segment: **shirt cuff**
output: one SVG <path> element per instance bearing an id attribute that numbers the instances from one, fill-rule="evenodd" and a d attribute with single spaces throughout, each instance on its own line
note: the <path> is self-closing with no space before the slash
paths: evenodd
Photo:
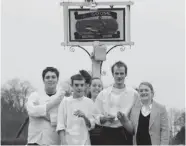
<path id="1" fill-rule="evenodd" d="M 96 124 L 101 125 L 100 118 L 104 115 L 96 115 L 95 117 L 94 115 L 95 122 Z"/>
<path id="2" fill-rule="evenodd" d="M 47 116 L 46 107 L 46 105 L 37 105 L 39 106 L 31 107 L 28 106 L 29 109 L 27 109 L 29 115 L 31 116 L 38 117 L 42 117 L 43 115 L 43 117 Z"/>
<path id="3" fill-rule="evenodd" d="M 60 124 L 57 124 L 56 131 L 57 132 L 62 131 L 60 130 L 65 130 L 66 129 L 64 125 Z"/>

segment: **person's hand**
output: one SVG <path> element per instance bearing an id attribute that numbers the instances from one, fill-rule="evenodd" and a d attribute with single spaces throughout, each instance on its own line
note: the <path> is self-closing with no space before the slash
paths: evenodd
<path id="1" fill-rule="evenodd" d="M 57 94 L 55 98 L 51 100 L 52 103 L 56 105 L 60 104 L 63 98 L 64 98 L 65 92 L 61 92 Z"/>
<path id="2" fill-rule="evenodd" d="M 69 90 L 65 92 L 65 97 L 70 97 L 72 95 L 72 91 L 70 90 Z"/>
<path id="3" fill-rule="evenodd" d="M 68 81 L 61 82 L 60 86 L 60 90 L 64 92 L 66 97 L 67 97 L 71 96 L 72 92 L 72 89 L 70 85 L 70 81 L 66 80 Z"/>
<path id="4" fill-rule="evenodd" d="M 119 111 L 117 114 L 117 117 L 121 123 L 122 124 L 124 124 L 129 121 L 128 117 L 123 113 Z"/>
<path id="5" fill-rule="evenodd" d="M 85 116 L 85 114 L 80 110 L 78 110 L 74 112 L 74 115 L 80 117 L 84 118 Z"/>
<path id="6" fill-rule="evenodd" d="M 111 123 L 115 120 L 115 116 L 111 115 L 108 115 L 107 117 L 109 122 L 111 122 Z"/>
<path id="7" fill-rule="evenodd" d="M 65 95 L 66 91 L 62 90 L 60 90 L 57 94 L 58 97 L 59 95 L 62 99 Z"/>
<path id="8" fill-rule="evenodd" d="M 111 124 L 115 119 L 115 116 L 109 115 L 101 117 L 100 118 L 100 123 L 103 124 L 107 122 L 108 120 Z"/>
<path id="9" fill-rule="evenodd" d="M 82 111 L 78 110 L 74 112 L 74 115 L 79 117 L 83 118 L 87 126 L 90 128 L 91 126 L 90 120 L 88 119 Z"/>
<path id="10" fill-rule="evenodd" d="M 39 101 L 35 101 L 33 102 L 34 106 L 35 106 L 39 105 Z"/>

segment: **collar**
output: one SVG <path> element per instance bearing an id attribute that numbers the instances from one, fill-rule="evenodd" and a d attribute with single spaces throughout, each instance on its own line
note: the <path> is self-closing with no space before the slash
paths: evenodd
<path id="1" fill-rule="evenodd" d="M 152 104 L 148 105 L 142 105 L 141 111 L 142 115 L 146 117 L 148 115 L 151 113 L 152 105 Z"/>
<path id="2" fill-rule="evenodd" d="M 84 96 L 77 98 L 75 98 L 72 96 L 73 99 L 76 100 L 80 101 L 83 100 Z"/>
<path id="3" fill-rule="evenodd" d="M 46 93 L 46 94 L 51 97 L 52 96 L 56 94 L 56 92 L 52 94 Z"/>
<path id="4" fill-rule="evenodd" d="M 110 93 L 111 95 L 111 93 L 113 89 L 114 88 L 119 89 L 113 86 L 115 85 L 113 84 L 107 88 L 109 90 L 107 90 L 109 95 Z M 125 84 L 124 85 L 124 89 L 126 89 L 127 88 Z"/>
<path id="5" fill-rule="evenodd" d="M 147 106 L 142 104 L 142 107 L 146 107 L 151 110 L 152 108 L 152 102 L 149 106 L 148 104 Z"/>
<path id="6" fill-rule="evenodd" d="M 120 89 L 125 89 L 126 87 L 125 83 L 124 85 L 124 88 L 118 88 L 114 87 L 114 83 L 113 86 L 113 88 Z"/>
<path id="7" fill-rule="evenodd" d="M 141 102 L 140 101 L 141 105 L 141 107 L 146 110 L 151 110 L 152 108 L 152 103 L 148 105 L 141 104 L 143 103 Z"/>
<path id="8" fill-rule="evenodd" d="M 143 104 L 140 98 L 140 103 L 141 107 L 149 107 L 151 109 L 152 108 L 153 100 L 153 98 L 150 104 L 148 105 Z"/>

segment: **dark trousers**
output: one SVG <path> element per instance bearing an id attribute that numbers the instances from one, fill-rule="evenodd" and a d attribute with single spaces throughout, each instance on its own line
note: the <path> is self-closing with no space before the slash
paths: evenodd
<path id="1" fill-rule="evenodd" d="M 90 132 L 89 130 L 90 138 L 91 145 L 100 145 L 100 136 L 102 128 L 102 126 L 96 124 L 94 130 L 93 128 Z"/>
<path id="2" fill-rule="evenodd" d="M 101 138 L 100 143 L 102 145 L 132 145 L 132 135 L 127 132 L 124 127 L 114 128 L 107 127 L 103 127 L 101 131 L 100 138 Z"/>
<path id="3" fill-rule="evenodd" d="M 26 145 L 39 145 L 36 143 L 29 143 Z"/>
<path id="4" fill-rule="evenodd" d="M 94 134 L 94 136 L 90 135 L 90 139 L 91 145 L 100 145 L 100 136 L 98 135 L 95 136 Z"/>

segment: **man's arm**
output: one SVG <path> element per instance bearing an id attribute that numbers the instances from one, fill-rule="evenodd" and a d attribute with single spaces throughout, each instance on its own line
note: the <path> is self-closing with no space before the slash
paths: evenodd
<path id="1" fill-rule="evenodd" d="M 127 131 L 133 135 L 135 132 L 135 128 L 134 124 L 132 120 L 131 114 L 132 110 L 135 106 L 137 103 L 138 105 L 140 98 L 139 100 L 139 95 L 137 91 L 133 93 L 135 94 L 134 95 L 132 105 L 128 113 L 128 115 L 126 115 L 125 121 L 122 125 L 124 126 Z"/>
<path id="2" fill-rule="evenodd" d="M 46 115 L 46 105 L 39 105 L 39 97 L 38 93 L 35 92 L 31 94 L 27 99 L 26 106 L 26 110 L 27 108 L 28 114 L 29 116 L 38 117 L 45 117 Z"/>
<path id="3" fill-rule="evenodd" d="M 47 103 L 42 105 L 39 105 L 38 98 L 39 100 L 39 95 L 35 92 L 36 93 L 32 93 L 28 99 L 26 106 L 27 110 L 29 115 L 35 117 L 46 117 L 48 120 L 47 116 L 48 117 L 50 116 L 47 114 L 49 111 L 49 110 L 58 105 L 61 101 L 63 97 L 62 95 L 60 96 L 58 96 L 53 99 Z"/>
<path id="4" fill-rule="evenodd" d="M 118 112 L 117 115 L 117 117 L 123 126 L 127 131 L 133 135 L 134 133 L 134 128 L 132 123 L 124 113 L 120 112 Z"/>
<path id="5" fill-rule="evenodd" d="M 126 122 L 122 124 L 129 133 L 133 135 L 134 133 L 134 128 L 132 122 L 130 120 L 126 121 Z"/>
<path id="6" fill-rule="evenodd" d="M 91 128 L 91 123 L 89 119 L 85 116 L 83 117 L 88 128 Z"/>
<path id="7" fill-rule="evenodd" d="M 61 91 L 55 95 L 52 96 L 54 96 L 46 105 L 46 110 L 47 112 L 61 103 L 61 102 L 64 97 L 65 91 Z"/>
<path id="8" fill-rule="evenodd" d="M 94 114 L 95 120 L 96 118 L 96 123 L 101 125 L 102 124 L 106 123 L 108 121 L 112 123 L 114 121 L 115 117 L 110 115 L 104 115 L 105 112 L 103 106 L 103 102 L 102 100 L 104 97 L 105 96 L 103 91 L 101 91 L 98 95 L 95 101 L 95 107 L 97 110 L 98 111 Z"/>

